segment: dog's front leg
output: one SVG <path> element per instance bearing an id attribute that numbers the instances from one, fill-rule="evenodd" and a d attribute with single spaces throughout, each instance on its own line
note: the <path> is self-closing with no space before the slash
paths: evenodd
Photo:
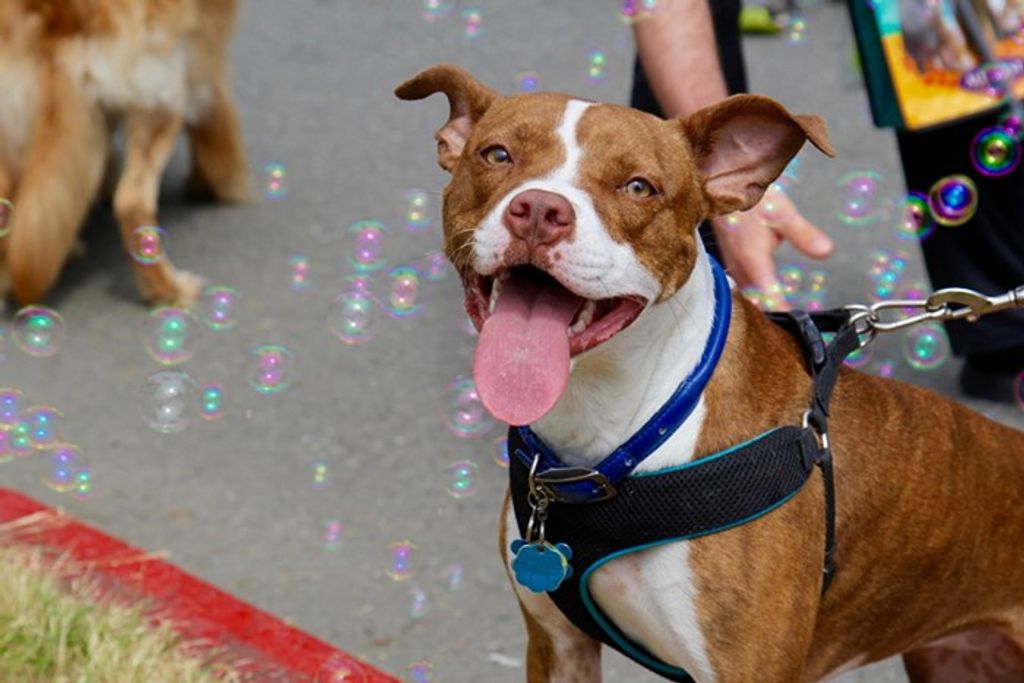
<path id="1" fill-rule="evenodd" d="M 527 631 L 528 640 L 527 651 L 527 683 L 601 683 L 601 672 L 600 643 L 590 638 L 570 624 L 547 596 L 539 595 L 524 596 L 517 587 Z"/>

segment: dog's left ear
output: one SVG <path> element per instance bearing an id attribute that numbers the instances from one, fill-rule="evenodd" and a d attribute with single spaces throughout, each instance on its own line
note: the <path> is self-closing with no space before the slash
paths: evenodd
<path id="1" fill-rule="evenodd" d="M 497 98 L 498 94 L 485 86 L 465 70 L 455 65 L 442 64 L 428 68 L 394 89 L 396 96 L 404 100 L 419 100 L 437 92 L 443 92 L 448 98 L 450 107 L 449 120 L 434 134 L 438 144 L 438 164 L 450 173 L 462 152 L 475 124 Z"/>
<path id="2" fill-rule="evenodd" d="M 783 106 L 771 98 L 755 95 L 736 95 L 698 111 L 680 121 L 703 177 L 702 182 L 704 193 L 709 203 L 709 215 L 713 216 L 750 209 L 758 202 L 771 182 L 777 178 L 807 140 L 828 156 L 835 157 L 835 152 L 829 141 L 824 121 L 819 116 L 790 114 Z"/>

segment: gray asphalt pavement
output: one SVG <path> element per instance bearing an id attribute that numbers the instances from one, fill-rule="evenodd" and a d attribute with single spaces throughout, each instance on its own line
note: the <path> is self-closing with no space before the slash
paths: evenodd
<path id="1" fill-rule="evenodd" d="M 253 0 L 245 5 L 231 56 L 251 166 L 261 187 L 265 164 L 284 165 L 287 196 L 236 207 L 194 206 L 180 198 L 186 160 L 180 148 L 165 178 L 161 214 L 173 262 L 237 293 L 236 326 L 218 332 L 196 323 L 193 358 L 169 370 L 186 372 L 200 385 L 219 383 L 224 391 L 223 418 L 193 421 L 178 433 L 157 433 L 140 415 L 153 407 L 144 391 L 147 377 L 163 369 L 143 349 L 147 310 L 138 303 L 109 211 L 97 210 L 86 232 L 87 255 L 70 266 L 49 304 L 61 312 L 68 332 L 55 356 L 35 359 L 16 348 L 7 312 L 0 385 L 21 389 L 30 404 L 54 406 L 63 412 L 63 437 L 79 446 L 94 474 L 94 496 L 84 502 L 46 487 L 47 462 L 36 455 L 0 464 L 0 484 L 22 490 L 148 550 L 167 550 L 178 565 L 409 681 L 429 662 L 435 682 L 523 681 L 521 620 L 495 551 L 495 528 L 506 472 L 493 458 L 501 430 L 476 414 L 456 381 L 468 372 L 474 341 L 464 328 L 460 289 L 453 277 L 420 283 L 421 314 L 404 318 L 388 315 L 392 268 L 418 263 L 439 245 L 439 192 L 447 178 L 435 165 L 432 135 L 447 111 L 443 98 L 415 104 L 399 103 L 390 92 L 397 83 L 436 61 L 459 62 L 495 88 L 509 92 L 534 76 L 541 87 L 623 104 L 631 77 L 632 42 L 615 2 L 458 2 L 428 21 L 417 2 L 357 2 L 353 0 Z M 903 282 L 924 281 L 916 246 L 898 241 L 892 214 L 864 228 L 846 226 L 834 215 L 844 199 L 836 184 L 849 172 L 872 170 L 881 175 L 884 198 L 896 199 L 903 190 L 891 135 L 871 128 L 863 90 L 849 87 L 845 10 L 831 5 L 810 8 L 804 35 L 747 41 L 752 90 L 776 96 L 796 112 L 820 112 L 828 121 L 839 160 L 805 152 L 793 193 L 802 209 L 837 238 L 838 252 L 826 263 L 829 305 L 866 300 L 870 251 L 898 247 L 912 255 Z M 340 342 L 327 325 L 335 297 L 350 286 L 357 235 L 349 227 L 366 219 L 383 223 L 382 267 L 368 277 L 378 302 L 369 317 L 369 342 L 354 346 Z M 880 340 L 868 370 L 891 360 L 897 377 L 955 394 L 955 360 L 923 373 L 903 360 L 902 338 Z M 251 387 L 252 349 L 269 344 L 288 348 L 287 388 L 262 394 Z M 425 189 L 430 227 L 409 231 L 407 192 Z M 654 681 L 617 656 L 607 657 L 609 681 Z M 882 664 L 843 681 L 904 681 L 896 666 Z M 1023 424 L 1020 411 L 977 405 L 998 419 Z M 605 55 L 604 73 L 594 80 L 587 74 L 593 50 Z M 297 288 L 295 258 L 307 263 Z M 786 250 L 781 262 L 800 261 Z"/>

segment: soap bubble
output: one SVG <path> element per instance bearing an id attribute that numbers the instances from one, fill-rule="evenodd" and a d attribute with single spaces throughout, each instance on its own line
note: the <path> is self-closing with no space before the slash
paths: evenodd
<path id="1" fill-rule="evenodd" d="M 587 79 L 590 83 L 595 84 L 605 81 L 607 77 L 607 65 L 608 59 L 606 53 L 600 50 L 591 50 L 587 55 L 588 68 L 587 69 Z"/>
<path id="2" fill-rule="evenodd" d="M 862 368 L 869 363 L 873 354 L 871 346 L 862 346 L 847 355 L 843 363 L 849 367 L 858 368 Z"/>
<path id="3" fill-rule="evenodd" d="M 871 371 L 878 376 L 884 378 L 892 378 L 895 372 L 895 363 L 891 360 L 881 360 L 872 367 Z"/>
<path id="4" fill-rule="evenodd" d="M 8 428 L 12 426 L 20 420 L 24 409 L 24 398 L 21 391 L 13 388 L 0 388 L 0 428 Z"/>
<path id="5" fill-rule="evenodd" d="M 974 167 L 981 174 L 992 177 L 1001 177 L 1011 172 L 1019 165 L 1021 158 L 1021 144 L 1017 137 L 1009 129 L 999 126 L 984 129 L 977 134 L 972 143 L 971 152 L 971 160 Z"/>
<path id="6" fill-rule="evenodd" d="M 634 23 L 647 17 L 654 9 L 656 4 L 656 0 L 622 0 L 619 11 L 619 15 L 622 20 L 627 23 Z"/>
<path id="7" fill-rule="evenodd" d="M 434 251 L 429 253 L 423 257 L 421 271 L 429 281 L 434 282 L 440 281 L 446 279 L 453 269 L 442 252 L 438 251 Z"/>
<path id="8" fill-rule="evenodd" d="M 328 461 L 323 459 L 318 459 L 313 462 L 312 468 L 313 470 L 313 477 L 312 488 L 315 490 L 321 490 L 329 487 L 331 483 L 330 474 L 330 469 Z"/>
<path id="9" fill-rule="evenodd" d="M 164 230 L 158 226 L 152 225 L 146 225 L 135 228 L 130 239 L 130 254 L 135 261 L 143 265 L 152 265 L 164 260 L 166 253 L 166 236 Z"/>
<path id="10" fill-rule="evenodd" d="M 143 336 L 145 349 L 152 359 L 165 366 L 176 365 L 188 360 L 193 356 L 198 342 L 198 324 L 192 313 L 186 309 L 166 307 L 159 307 L 149 313 L 144 323 Z"/>
<path id="11" fill-rule="evenodd" d="M 413 588 L 411 591 L 411 600 L 410 617 L 415 620 L 421 619 L 427 613 L 428 607 L 428 595 L 422 588 Z"/>
<path id="12" fill-rule="evenodd" d="M 395 581 L 404 581 L 410 579 L 415 573 L 415 567 L 414 562 L 416 549 L 415 545 L 408 541 L 400 541 L 389 544 L 387 551 L 389 560 L 387 571 L 388 576 Z"/>
<path id="13" fill-rule="evenodd" d="M 837 184 L 839 191 L 840 208 L 836 212 L 837 218 L 846 225 L 857 227 L 868 225 L 875 222 L 880 218 L 883 206 L 882 185 L 882 178 L 877 172 L 869 170 L 863 170 L 848 173 L 841 177 Z"/>
<path id="14" fill-rule="evenodd" d="M 539 75 L 533 71 L 520 72 L 515 77 L 515 81 L 514 86 L 516 91 L 523 93 L 530 93 L 538 91 L 540 84 Z"/>
<path id="15" fill-rule="evenodd" d="M 408 683 L 430 683 L 434 680 L 433 675 L 433 667 L 430 662 L 425 660 L 411 663 L 407 668 L 409 676 Z"/>
<path id="16" fill-rule="evenodd" d="M 188 427 L 197 411 L 198 393 L 195 383 L 188 374 L 176 371 L 160 371 L 148 377 L 138 392 L 138 408 L 145 424 L 155 431 L 166 434 L 180 432 Z"/>
<path id="17" fill-rule="evenodd" d="M 66 333 L 64 322 L 59 313 L 51 308 L 40 306 L 27 306 L 17 312 L 14 319 L 13 337 L 16 343 L 21 350 L 34 357 L 48 357 L 57 353 L 64 340 Z"/>
<path id="18" fill-rule="evenodd" d="M 388 310 L 391 316 L 400 319 L 414 317 L 423 311 L 422 299 L 424 292 L 424 286 L 420 273 L 414 266 L 399 266 L 389 271 L 389 279 Z"/>
<path id="19" fill-rule="evenodd" d="M 43 481 L 47 487 L 59 492 L 71 491 L 78 482 L 80 473 L 89 471 L 88 463 L 78 447 L 72 444 L 55 444 L 48 448 L 44 459 L 46 471 Z"/>
<path id="20" fill-rule="evenodd" d="M 447 388 L 441 403 L 442 422 L 449 431 L 457 436 L 465 438 L 476 438 L 484 436 L 493 429 L 496 423 L 483 406 L 472 379 L 464 377 L 457 377 Z"/>
<path id="21" fill-rule="evenodd" d="M 382 255 L 382 244 L 387 228 L 377 220 L 361 220 L 351 225 L 348 230 L 354 242 L 353 249 L 349 256 L 350 264 L 359 272 L 365 273 L 377 271 L 385 265 L 385 261 Z"/>
<path id="22" fill-rule="evenodd" d="M 360 287 L 350 287 L 336 297 L 328 313 L 327 325 L 330 331 L 338 340 L 350 345 L 361 345 L 371 340 L 376 332 L 380 305 L 370 290 Z"/>
<path id="23" fill-rule="evenodd" d="M 285 346 L 268 344 L 259 346 L 252 350 L 249 357 L 248 382 L 259 394 L 268 395 L 279 393 L 284 390 L 290 385 L 294 372 L 294 356 Z"/>
<path id="24" fill-rule="evenodd" d="M 34 406 L 24 412 L 22 420 L 28 427 L 29 438 L 33 447 L 37 449 L 46 448 L 59 441 L 63 419 L 63 415 L 56 408 L 48 406 Z"/>
<path id="25" fill-rule="evenodd" d="M 901 283 L 909 260 L 909 255 L 901 250 L 880 249 L 872 252 L 871 257 L 871 264 L 867 273 L 868 291 L 869 298 L 876 302 L 893 298 L 894 294 Z"/>
<path id="26" fill-rule="evenodd" d="M 309 288 L 311 284 L 309 273 L 309 262 L 308 258 L 302 255 L 294 255 L 289 258 L 290 280 L 290 288 L 294 291 L 301 291 Z"/>
<path id="27" fill-rule="evenodd" d="M 937 368 L 943 364 L 950 356 L 950 348 L 948 339 L 944 330 L 938 323 L 926 323 L 913 328 L 908 332 L 904 341 L 904 355 L 909 364 L 916 370 L 927 371 Z"/>
<path id="28" fill-rule="evenodd" d="M 0 197 L 0 239 L 7 237 L 9 233 L 13 215 L 14 207 L 13 203 L 7 198 Z"/>
<path id="29" fill-rule="evenodd" d="M 276 201 L 284 198 L 288 195 L 289 191 L 287 180 L 287 166 L 278 162 L 273 162 L 264 165 L 265 186 L 265 196 L 272 201 Z"/>
<path id="30" fill-rule="evenodd" d="M 205 420 L 210 421 L 218 419 L 224 416 L 225 412 L 224 399 L 224 390 L 222 386 L 218 384 L 205 384 L 200 389 L 200 416 Z"/>
<path id="31" fill-rule="evenodd" d="M 933 234 L 936 225 L 931 215 L 926 195 L 918 192 L 911 192 L 900 203 L 899 209 L 900 223 L 897 228 L 897 237 L 905 241 L 923 241 Z"/>
<path id="32" fill-rule="evenodd" d="M 9 437 L 8 442 L 11 449 L 16 456 L 23 456 L 33 452 L 34 448 L 32 438 L 31 428 L 28 422 L 20 420 L 11 426 L 8 433 Z"/>
<path id="33" fill-rule="evenodd" d="M 405 208 L 405 228 L 411 232 L 419 232 L 431 226 L 430 207 L 430 196 L 426 191 L 418 189 L 410 189 L 402 196 Z"/>
<path id="34" fill-rule="evenodd" d="M 790 44 L 802 44 L 806 42 L 807 38 L 807 22 L 806 17 L 795 15 L 790 20 L 785 29 L 786 39 Z"/>
<path id="35" fill-rule="evenodd" d="M 313 683 L 363 683 L 367 680 L 361 666 L 339 654 L 332 654 L 320 668 Z"/>
<path id="36" fill-rule="evenodd" d="M 450 464 L 447 468 L 448 480 L 447 491 L 453 498 L 464 498 L 473 495 L 476 491 L 476 483 L 477 465 L 471 461 L 463 460 Z"/>
<path id="37" fill-rule="evenodd" d="M 445 18 L 451 14 L 454 9 L 456 4 L 455 0 L 421 0 L 420 12 L 422 17 L 426 20 L 432 22 Z"/>
<path id="38" fill-rule="evenodd" d="M 778 271 L 778 280 L 780 284 L 782 295 L 791 308 L 813 311 L 821 310 L 827 295 L 827 289 L 828 275 L 822 270 L 811 270 L 800 264 L 787 264 L 780 267 Z"/>
<path id="39" fill-rule="evenodd" d="M 977 188 L 973 181 L 967 176 L 958 174 L 945 177 L 936 182 L 929 191 L 927 198 L 929 207 L 934 218 L 939 224 L 948 227 L 954 227 L 962 225 L 972 218 L 977 209 L 978 203 L 978 193 Z"/>
<path id="40" fill-rule="evenodd" d="M 482 17 L 480 9 L 475 7 L 468 7 L 463 9 L 461 15 L 464 26 L 464 35 L 467 40 L 476 40 L 482 33 Z"/>
<path id="41" fill-rule="evenodd" d="M 495 439 L 492 443 L 492 456 L 494 461 L 499 467 L 506 468 L 510 467 L 510 456 L 508 448 L 508 440 L 507 436 L 503 435 Z"/>
<path id="42" fill-rule="evenodd" d="M 757 207 L 756 215 L 769 226 L 777 226 L 790 222 L 796 213 L 795 207 L 789 200 L 781 186 L 777 183 L 771 183 Z M 730 228 L 734 229 L 742 227 L 742 217 L 729 214 L 736 218 L 736 222 L 730 221 L 728 223 Z"/>
<path id="43" fill-rule="evenodd" d="M 203 322 L 213 331 L 224 331 L 232 328 L 237 324 L 239 311 L 238 294 L 234 288 L 220 286 L 208 287 L 204 292 L 200 304 L 201 313 Z"/>

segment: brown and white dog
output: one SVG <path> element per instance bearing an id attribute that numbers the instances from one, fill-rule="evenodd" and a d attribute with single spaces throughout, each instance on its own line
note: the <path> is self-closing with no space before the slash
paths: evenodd
<path id="1" fill-rule="evenodd" d="M 51 289 L 73 247 L 87 211 L 99 192 L 105 174 L 118 173 L 111 162 L 111 134 L 119 127 L 124 135 L 124 160 L 113 193 L 113 204 L 125 249 L 132 252 L 133 231 L 140 226 L 157 225 L 158 185 L 178 134 L 184 126 L 191 142 L 192 170 L 187 186 L 194 195 L 228 201 L 244 200 L 248 193 L 248 169 L 226 73 L 225 53 L 235 17 L 237 0 L 3 0 L 0 4 L 0 197 L 14 201 L 8 237 L 0 240 L 0 298 L 10 290 L 22 304 L 39 300 Z M 139 291 L 148 301 L 187 304 L 197 298 L 201 280 L 162 259 L 148 265 L 132 260 Z"/>
<path id="2" fill-rule="evenodd" d="M 713 284 L 710 263 L 695 233 L 704 217 L 751 208 L 806 140 L 831 153 L 824 126 L 818 117 L 793 116 L 772 99 L 739 95 L 680 120 L 664 121 L 634 110 L 547 93 L 501 97 L 456 66 L 435 66 L 398 87 L 398 97 L 417 100 L 442 91 L 450 101 L 450 117 L 437 134 L 439 164 L 452 174 L 443 205 L 446 252 L 464 279 L 467 310 L 480 331 L 474 371 L 481 397 L 495 415 L 514 424 L 528 423 L 570 465 L 595 465 L 644 424 L 697 363 L 712 325 Z M 687 542 L 673 543 L 615 559 L 596 571 L 589 585 L 599 607 L 626 635 L 665 662 L 685 668 L 699 683 L 761 683 L 818 681 L 901 652 L 914 683 L 1007 683 L 1024 679 L 1024 436 L 928 391 L 843 369 L 833 399 L 831 425 L 838 498 L 839 571 L 828 593 L 821 595 L 824 516 L 822 480 L 814 476 L 786 505 L 746 525 Z M 725 351 L 696 408 L 680 429 L 638 469 L 648 471 L 686 462 L 727 448 L 777 426 L 799 424 L 812 387 L 795 340 L 736 293 Z M 570 624 L 547 596 L 514 585 L 527 625 L 529 682 L 590 683 L 600 680 L 600 646 Z M 508 539 L 520 536 L 506 498 L 500 548 L 508 561 Z"/>

